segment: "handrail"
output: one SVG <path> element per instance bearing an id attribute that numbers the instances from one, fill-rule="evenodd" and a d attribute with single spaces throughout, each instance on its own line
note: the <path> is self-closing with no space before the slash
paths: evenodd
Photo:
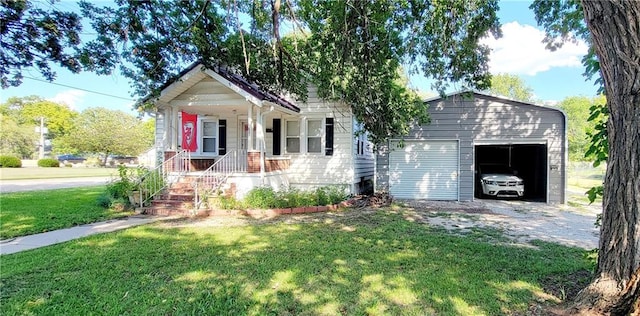
<path id="1" fill-rule="evenodd" d="M 140 195 L 139 205 L 141 206 L 166 188 L 177 182 L 182 177 L 191 169 L 191 162 L 190 152 L 186 150 L 181 150 L 172 157 L 163 162 L 161 165 L 152 170 L 151 170 L 141 177 L 137 185 Z"/>
<path id="2" fill-rule="evenodd" d="M 227 180 L 230 175 L 235 172 L 246 172 L 247 168 L 247 158 L 246 151 L 231 150 L 212 165 L 192 182 L 194 187 L 195 194 L 194 201 L 194 211 L 199 209 L 204 199 L 202 197 L 220 188 Z"/>

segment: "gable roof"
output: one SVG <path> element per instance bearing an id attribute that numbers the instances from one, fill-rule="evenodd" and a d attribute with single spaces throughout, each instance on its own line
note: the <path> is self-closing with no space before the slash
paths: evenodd
<path id="1" fill-rule="evenodd" d="M 158 100 L 170 90 L 179 86 L 187 85 L 178 90 L 184 91 L 191 85 L 199 81 L 206 76 L 209 76 L 224 83 L 238 93 L 256 98 L 250 101 L 257 104 L 262 101 L 270 102 L 283 108 L 298 113 L 300 112 L 300 108 L 280 95 L 267 90 L 224 67 L 215 67 L 212 69 L 206 66 L 200 61 L 196 61 L 179 73 L 174 79 L 167 82 L 161 86 L 160 96 L 155 99 Z M 140 100 L 141 103 L 152 100 L 152 96 L 148 96 Z"/>
<path id="2" fill-rule="evenodd" d="M 505 102 L 516 103 L 548 109 L 558 111 L 565 115 L 564 111 L 560 108 L 542 105 L 529 102 L 522 101 L 511 99 L 507 97 L 503 96 L 488 94 L 489 93 L 480 92 L 472 90 L 461 90 L 463 91 L 458 91 L 447 94 L 443 97 L 444 96 L 438 96 L 430 98 L 423 100 L 423 102 L 428 103 L 435 101 L 442 100 L 455 96 L 467 94 L 471 94 L 486 98 L 493 99 Z"/>

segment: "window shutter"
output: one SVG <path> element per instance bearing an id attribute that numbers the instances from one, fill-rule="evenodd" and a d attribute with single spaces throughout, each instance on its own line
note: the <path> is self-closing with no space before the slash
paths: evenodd
<path id="1" fill-rule="evenodd" d="M 281 153 L 281 119 L 275 119 L 274 117 L 273 122 L 273 128 L 272 126 L 273 134 L 273 155 L 280 155 Z"/>
<path id="2" fill-rule="evenodd" d="M 334 130 L 334 119 L 332 118 L 326 118 L 325 121 L 325 155 L 330 156 L 334 155 L 333 154 Z"/>
<path id="3" fill-rule="evenodd" d="M 218 134 L 219 139 L 218 154 L 221 155 L 225 155 L 226 153 L 226 144 L 227 140 L 226 129 L 226 120 L 219 120 L 219 136 Z"/>

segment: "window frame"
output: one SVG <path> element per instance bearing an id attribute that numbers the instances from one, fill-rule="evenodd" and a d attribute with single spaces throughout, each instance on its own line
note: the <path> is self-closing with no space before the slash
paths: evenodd
<path id="1" fill-rule="evenodd" d="M 298 154 L 303 153 L 303 150 L 301 140 L 302 136 L 301 129 L 301 120 L 287 120 L 289 119 L 285 120 L 284 135 L 283 139 L 284 143 L 284 153 L 289 154 Z M 294 139 L 298 139 L 298 151 L 296 152 L 289 151 L 288 140 L 288 139 Z M 294 122 L 298 124 L 298 128 L 297 133 L 296 135 L 289 135 L 289 124 Z"/>
<path id="2" fill-rule="evenodd" d="M 198 149 L 197 153 L 202 156 L 219 156 L 219 140 L 220 142 L 219 128 L 220 126 L 218 118 L 208 117 L 203 118 L 199 118 L 199 124 L 198 131 L 199 129 L 198 142 Z M 214 144 L 215 152 L 208 152 L 204 151 L 204 138 L 215 138 Z M 215 123 L 214 134 L 216 135 L 212 137 L 208 136 L 205 137 L 204 132 L 204 123 Z"/>
<path id="3" fill-rule="evenodd" d="M 325 118 L 309 118 L 306 120 L 305 133 L 305 137 L 306 153 L 322 155 L 325 147 L 325 142 L 324 138 L 325 130 Z M 309 151 L 309 140 L 313 138 L 314 139 L 319 139 L 320 143 L 317 151 L 313 152 Z M 311 121 L 319 122 L 319 130 L 317 134 L 312 136 L 310 134 L 309 126 Z"/>

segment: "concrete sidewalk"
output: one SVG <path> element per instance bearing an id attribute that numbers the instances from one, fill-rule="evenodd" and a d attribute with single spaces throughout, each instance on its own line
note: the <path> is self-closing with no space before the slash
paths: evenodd
<path id="1" fill-rule="evenodd" d="M 64 229 L 37 234 L 25 236 L 4 240 L 0 240 L 0 255 L 4 255 L 51 245 L 95 234 L 115 231 L 146 224 L 161 220 L 169 219 L 169 217 L 161 217 L 140 215 L 136 215 L 123 219 L 117 219 L 82 225 Z"/>

